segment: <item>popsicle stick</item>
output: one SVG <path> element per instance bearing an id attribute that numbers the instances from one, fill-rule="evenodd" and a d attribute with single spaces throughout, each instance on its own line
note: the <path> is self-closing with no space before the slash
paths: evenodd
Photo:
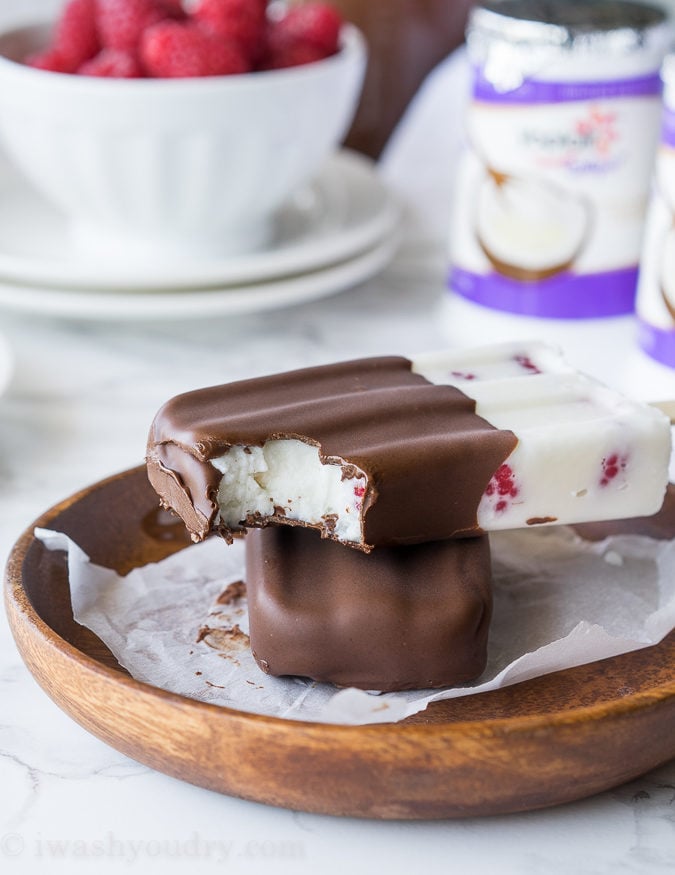
<path id="1" fill-rule="evenodd" d="M 670 419 L 671 424 L 675 424 L 675 400 L 668 400 L 666 401 L 650 402 L 650 406 L 660 410 L 663 413 Z"/>

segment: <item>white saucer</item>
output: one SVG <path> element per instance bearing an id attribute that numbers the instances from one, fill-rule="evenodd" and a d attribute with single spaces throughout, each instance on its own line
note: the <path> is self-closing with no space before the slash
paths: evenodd
<path id="1" fill-rule="evenodd" d="M 219 315 L 236 315 L 280 308 L 321 298 L 356 285 L 382 270 L 392 258 L 398 246 L 399 234 L 393 231 L 379 243 L 351 258 L 322 269 L 260 283 L 199 290 L 178 289 L 171 291 L 138 291 L 80 290 L 0 282 L 0 307 L 37 315 L 87 320 L 107 320 L 128 321 L 143 320 L 203 319 Z"/>
<path id="2" fill-rule="evenodd" d="M 370 160 L 353 152 L 341 151 L 330 158 L 314 181 L 291 199 L 277 215 L 274 243 L 263 252 L 208 261 L 144 265 L 129 263 L 117 259 L 106 262 L 75 249 L 70 240 L 67 223 L 62 214 L 43 200 L 7 162 L 0 164 L 0 280 L 67 288 L 120 290 L 198 288 L 260 282 L 323 268 L 366 252 L 391 234 L 399 222 L 399 208 L 395 199 L 378 177 Z"/>

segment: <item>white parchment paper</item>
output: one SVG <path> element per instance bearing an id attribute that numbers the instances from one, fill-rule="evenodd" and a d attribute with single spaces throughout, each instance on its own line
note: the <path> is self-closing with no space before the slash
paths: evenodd
<path id="1" fill-rule="evenodd" d="M 307 680 L 270 678 L 259 669 L 250 654 L 245 596 L 224 605 L 222 595 L 229 585 L 244 579 L 244 550 L 241 541 L 228 547 L 217 537 L 186 549 L 157 564 L 144 566 L 121 578 L 116 572 L 93 564 L 79 546 L 62 533 L 36 528 L 36 536 L 51 550 L 67 550 L 74 618 L 97 634 L 134 678 L 183 696 L 261 714 L 301 720 L 351 724 L 393 722 L 425 709 L 431 701 L 481 692 L 657 643 L 675 626 L 675 541 L 658 541 L 639 536 L 616 536 L 595 544 L 582 540 L 568 528 L 553 527 L 491 535 L 494 569 L 494 608 L 487 670 L 473 685 L 460 688 L 381 694 L 332 687 Z"/>

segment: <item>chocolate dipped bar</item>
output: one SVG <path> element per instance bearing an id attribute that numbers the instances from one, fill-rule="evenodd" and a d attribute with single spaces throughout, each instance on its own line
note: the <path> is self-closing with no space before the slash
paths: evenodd
<path id="1" fill-rule="evenodd" d="M 475 413 L 475 402 L 457 387 L 434 384 L 413 370 L 413 362 L 403 357 L 379 357 L 317 367 L 188 392 L 169 401 L 158 413 L 150 431 L 147 459 L 149 477 L 163 504 L 180 514 L 196 541 L 217 530 L 228 537 L 237 529 L 280 523 L 318 528 L 323 536 L 368 550 L 377 545 L 411 544 L 480 533 L 476 510 L 492 478 L 518 442 L 512 431 L 497 429 Z"/>
<path id="2" fill-rule="evenodd" d="M 489 542 L 487 536 L 402 547 L 381 548 L 368 554 L 321 540 L 315 532 L 293 527 L 270 527 L 249 532 L 246 539 L 248 609 L 251 648 L 261 670 L 274 676 L 297 675 L 338 685 L 385 691 L 455 686 L 476 678 L 485 669 L 492 604 Z"/>
<path id="3" fill-rule="evenodd" d="M 369 550 L 372 546 L 411 543 L 535 525 L 566 524 L 650 515 L 661 507 L 667 484 L 671 437 L 669 419 L 655 409 L 625 397 L 570 367 L 556 350 L 541 344 L 511 344 L 406 358 L 375 358 L 303 370 L 189 393 L 172 400 L 159 412 L 152 429 L 148 452 L 148 474 L 164 503 L 178 511 L 197 540 L 218 529 L 227 535 L 238 528 L 277 522 L 318 527 L 325 536 Z"/>

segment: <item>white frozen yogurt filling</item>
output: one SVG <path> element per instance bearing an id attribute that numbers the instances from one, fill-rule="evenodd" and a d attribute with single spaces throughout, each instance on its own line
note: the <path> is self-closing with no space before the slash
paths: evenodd
<path id="1" fill-rule="evenodd" d="M 345 476 L 342 462 L 322 462 L 318 447 L 296 439 L 277 439 L 267 441 L 261 446 L 233 446 L 223 455 L 210 461 L 223 474 L 218 491 L 220 519 L 227 527 L 237 529 L 248 520 L 272 515 L 318 527 L 340 540 L 359 543 L 362 539 L 361 510 L 367 481 L 364 473 L 357 470 L 357 476 Z"/>

